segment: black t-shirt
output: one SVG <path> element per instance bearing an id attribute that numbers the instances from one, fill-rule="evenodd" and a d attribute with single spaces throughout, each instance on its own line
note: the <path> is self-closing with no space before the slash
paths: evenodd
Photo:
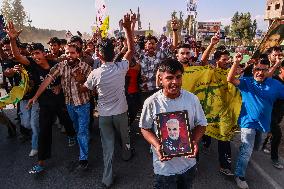
<path id="1" fill-rule="evenodd" d="M 7 69 L 10 69 L 14 67 L 14 66 L 19 64 L 16 60 L 12 59 L 5 59 L 1 61 L 2 70 L 3 74 Z M 19 73 L 15 73 L 13 77 L 7 77 L 11 86 L 15 86 L 19 85 L 19 84 L 21 80 L 21 75 Z"/>
<path id="2" fill-rule="evenodd" d="M 279 99 L 274 102 L 274 104 L 272 114 L 272 120 L 275 124 L 276 121 L 276 123 L 280 123 L 284 115 L 284 100 Z M 284 81 L 277 75 L 275 76 L 273 76 L 273 78 L 279 81 L 284 85 Z"/>
<path id="3" fill-rule="evenodd" d="M 47 76 L 48 75 L 50 70 L 57 62 L 52 61 L 48 61 L 49 67 L 48 69 L 45 69 L 40 66 L 34 61 L 32 60 L 30 63 L 32 74 L 32 79 L 34 83 L 34 85 L 38 88 Z M 41 95 L 38 100 L 39 100 L 40 107 L 41 106 L 51 106 L 55 105 L 55 99 L 59 98 L 58 97 L 58 95 L 55 95 L 52 91 L 52 87 L 56 86 L 60 84 L 60 79 L 56 79 L 55 81 L 50 84 L 47 88 Z"/>

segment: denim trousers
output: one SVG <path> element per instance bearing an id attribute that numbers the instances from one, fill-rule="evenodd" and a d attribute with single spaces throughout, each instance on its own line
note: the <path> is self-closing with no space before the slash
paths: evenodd
<path id="1" fill-rule="evenodd" d="M 86 103 L 86 104 L 76 106 L 71 104 L 67 105 L 67 109 L 70 117 L 73 123 L 75 131 L 76 131 L 77 135 L 77 140 L 79 145 L 80 151 L 80 155 L 79 160 L 88 160 L 88 152 L 89 132 L 90 112 L 90 103 Z"/>
<path id="2" fill-rule="evenodd" d="M 109 116 L 100 116 L 99 119 L 99 126 L 100 130 L 101 140 L 103 151 L 104 167 L 104 171 L 103 175 L 102 182 L 103 183 L 108 186 L 113 182 L 113 174 L 112 163 L 114 151 L 115 141 L 115 131 L 117 131 L 120 135 L 121 140 L 122 144 L 122 157 L 127 154 L 126 148 L 130 149 L 130 139 L 129 135 L 128 116 L 126 111 L 125 113 L 117 115 Z"/>
<path id="3" fill-rule="evenodd" d="M 245 177 L 247 166 L 253 151 L 254 150 L 260 150 L 262 146 L 264 140 L 267 134 L 268 133 L 264 133 L 255 129 L 249 128 L 241 128 L 241 144 L 239 150 L 239 157 L 238 155 L 235 171 L 235 176 L 241 177 Z"/>
<path id="4" fill-rule="evenodd" d="M 30 109 L 28 109 L 26 108 L 28 101 L 29 100 L 21 100 L 20 103 L 20 111 L 21 125 L 28 129 L 32 129 L 32 149 L 37 150 L 38 148 L 38 144 L 39 126 L 39 112 L 40 110 L 39 103 L 37 102 L 33 104 L 32 105 Z"/>
<path id="5" fill-rule="evenodd" d="M 195 166 L 191 168 L 184 173 L 183 174 L 179 174 L 168 176 L 158 175 L 154 175 L 154 189 L 191 189 L 192 187 L 193 180 L 195 176 L 197 168 Z"/>

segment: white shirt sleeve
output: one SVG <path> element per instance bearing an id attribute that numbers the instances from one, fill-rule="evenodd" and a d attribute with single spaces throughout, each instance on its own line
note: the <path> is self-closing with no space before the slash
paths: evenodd
<path id="1" fill-rule="evenodd" d="M 85 83 L 84 82 L 84 86 L 88 88 L 89 90 L 93 90 L 95 87 L 97 83 L 96 82 L 96 78 L 94 77 L 95 71 L 94 69 L 89 75 Z"/>
<path id="2" fill-rule="evenodd" d="M 151 129 L 153 127 L 154 121 L 154 117 L 153 106 L 152 104 L 147 102 L 147 100 L 146 100 L 143 106 L 143 107 L 139 123 L 139 127 L 142 128 L 147 129 Z"/>

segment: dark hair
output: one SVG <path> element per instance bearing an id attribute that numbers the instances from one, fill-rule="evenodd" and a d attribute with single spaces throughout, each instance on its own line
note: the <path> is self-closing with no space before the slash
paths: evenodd
<path id="1" fill-rule="evenodd" d="M 189 44 L 183 43 L 179 44 L 176 48 L 178 50 L 182 48 L 186 48 L 190 49 L 191 48 Z"/>
<path id="2" fill-rule="evenodd" d="M 75 48 L 78 53 L 81 53 L 82 52 L 82 48 L 81 48 L 75 43 L 73 43 L 69 42 L 69 44 L 68 42 L 66 46 Z"/>
<path id="3" fill-rule="evenodd" d="M 229 51 L 225 50 L 220 51 L 222 50 L 217 50 L 214 54 L 214 58 L 215 60 L 219 60 L 220 59 L 222 55 L 228 55 L 229 56 L 230 55 Z"/>
<path id="4" fill-rule="evenodd" d="M 103 57 L 106 62 L 110 62 L 113 61 L 114 57 L 115 57 L 114 46 L 112 40 L 111 40 L 108 38 L 104 39 L 103 39 L 101 43 L 98 45 L 99 49 L 99 50 L 102 54 Z"/>
<path id="5" fill-rule="evenodd" d="M 72 36 L 69 42 L 72 43 L 78 42 L 82 45 L 83 45 L 83 41 L 81 37 L 77 36 Z"/>
<path id="6" fill-rule="evenodd" d="M 66 45 L 67 44 L 67 40 L 65 39 L 60 39 L 61 46 L 62 45 Z"/>
<path id="7" fill-rule="evenodd" d="M 146 38 L 146 43 L 148 41 L 155 40 L 155 43 L 159 42 L 158 41 L 156 37 L 151 35 L 148 35 Z"/>
<path id="8" fill-rule="evenodd" d="M 61 45 L 61 40 L 60 39 L 56 37 L 51 37 L 53 38 L 50 38 L 49 42 L 46 44 L 52 44 L 50 43 Z"/>
<path id="9" fill-rule="evenodd" d="M 3 43 L 1 44 L 6 44 L 4 45 L 9 44 L 10 44 L 10 40 L 9 37 L 4 37 L 1 42 Z"/>
<path id="10" fill-rule="evenodd" d="M 273 46 L 275 47 L 271 47 L 267 50 L 267 54 L 270 54 L 274 51 L 282 51 L 281 47 L 279 46 Z"/>
<path id="11" fill-rule="evenodd" d="M 270 62 L 268 58 L 260 58 L 259 60 L 255 65 L 255 66 L 259 64 L 270 66 Z"/>
<path id="12" fill-rule="evenodd" d="M 162 61 L 158 68 L 159 72 L 168 72 L 172 74 L 174 74 L 179 71 L 184 72 L 184 69 L 182 65 L 179 61 L 175 60 L 176 59 L 168 58 L 170 59 L 166 59 Z"/>
<path id="13" fill-rule="evenodd" d="M 44 46 L 40 43 L 31 43 L 29 46 L 29 51 L 39 50 L 43 52 L 45 52 L 45 50 Z"/>

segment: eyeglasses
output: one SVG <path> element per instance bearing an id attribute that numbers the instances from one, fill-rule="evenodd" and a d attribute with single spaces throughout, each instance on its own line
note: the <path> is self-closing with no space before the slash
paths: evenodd
<path id="1" fill-rule="evenodd" d="M 267 68 L 254 68 L 254 71 L 259 72 L 261 71 L 266 72 L 270 70 Z"/>

